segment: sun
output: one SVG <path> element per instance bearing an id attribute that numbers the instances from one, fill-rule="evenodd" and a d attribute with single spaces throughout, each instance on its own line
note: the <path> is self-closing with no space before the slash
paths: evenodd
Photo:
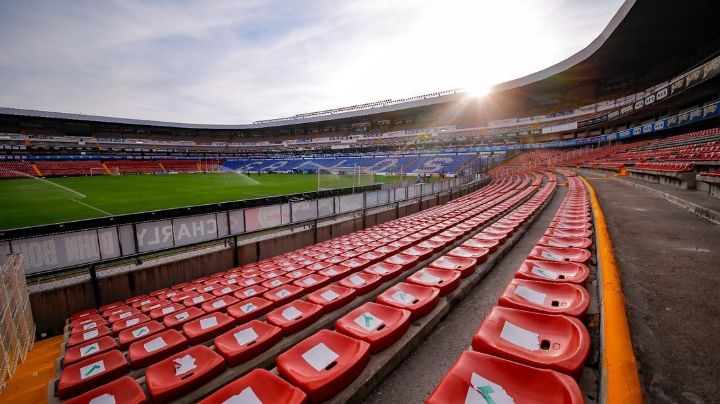
<path id="1" fill-rule="evenodd" d="M 492 90 L 492 86 L 484 83 L 474 83 L 471 85 L 469 85 L 464 88 L 467 97 L 472 98 L 482 98 L 488 95 Z"/>

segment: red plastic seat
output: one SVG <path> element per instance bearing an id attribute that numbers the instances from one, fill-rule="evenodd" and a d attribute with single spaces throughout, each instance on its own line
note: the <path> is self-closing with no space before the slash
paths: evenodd
<path id="1" fill-rule="evenodd" d="M 321 275 L 326 276 L 332 281 L 339 279 L 343 277 L 347 274 L 352 272 L 350 268 L 337 265 L 333 265 L 318 272 Z"/>
<path id="2" fill-rule="evenodd" d="M 370 359 L 369 344 L 333 331 L 325 330 L 320 330 L 283 353 L 277 357 L 277 369 L 282 376 L 293 384 L 299 387 L 309 395 L 311 402 L 316 403 L 323 401 L 335 395 L 358 377 Z"/>
<path id="3" fill-rule="evenodd" d="M 99 311 L 96 309 L 88 309 L 78 312 L 74 313 L 70 316 L 70 320 L 73 321 L 86 318 L 90 316 L 97 315 L 99 315 Z"/>
<path id="4" fill-rule="evenodd" d="M 179 303 L 172 303 L 165 305 L 150 311 L 150 319 L 155 320 L 161 319 L 167 315 L 171 314 L 177 311 L 182 310 L 186 307 Z"/>
<path id="5" fill-rule="evenodd" d="M 403 270 L 409 269 L 419 262 L 420 258 L 421 257 L 417 256 L 401 253 L 399 253 L 390 256 L 382 261 L 391 264 L 401 265 Z"/>
<path id="6" fill-rule="evenodd" d="M 128 358 L 133 369 L 138 369 L 146 367 L 168 356 L 187 348 L 188 344 L 187 340 L 183 334 L 173 329 L 169 329 L 131 343 L 128 349 Z"/>
<path id="7" fill-rule="evenodd" d="M 67 347 L 71 347 L 80 344 L 100 338 L 112 334 L 109 328 L 105 326 L 100 326 L 84 332 L 72 335 L 68 338 Z"/>
<path id="8" fill-rule="evenodd" d="M 71 325 L 70 331 L 70 335 L 82 333 L 96 328 L 100 326 L 109 326 L 105 319 L 99 316 L 95 317 L 96 316 L 90 316 L 84 321 L 78 321 L 75 325 Z"/>
<path id="9" fill-rule="evenodd" d="M 432 249 L 432 253 L 434 253 L 438 252 L 444 248 L 447 244 L 447 243 L 438 240 L 428 239 L 417 244 L 418 247 L 427 248 L 428 248 Z"/>
<path id="10" fill-rule="evenodd" d="M 370 344 L 370 348 L 372 353 L 380 352 L 394 343 L 406 332 L 410 325 L 410 311 L 396 308 L 372 302 L 368 302 L 351 311 L 347 314 L 336 321 L 336 331 L 352 337 L 358 339 L 362 340 Z"/>
<path id="11" fill-rule="evenodd" d="M 180 397 L 196 389 L 222 372 L 226 366 L 222 357 L 209 348 L 203 345 L 197 345 L 175 354 L 170 357 L 148 367 L 145 374 L 145 381 L 150 396 L 154 402 L 167 402 Z"/>
<path id="12" fill-rule="evenodd" d="M 338 264 L 340 266 L 346 267 L 351 269 L 352 271 L 356 271 L 361 269 L 367 266 L 370 262 L 370 260 L 359 257 L 354 257 L 346 260 Z"/>
<path id="13" fill-rule="evenodd" d="M 188 322 L 183 325 L 182 329 L 190 344 L 198 344 L 209 340 L 223 333 L 233 327 L 235 323 L 235 318 L 220 312 L 215 312 Z"/>
<path id="14" fill-rule="evenodd" d="M 462 257 L 447 255 L 443 255 L 428 265 L 430 267 L 445 270 L 452 270 L 459 271 L 462 277 L 467 277 L 473 273 L 478 263 L 477 259 L 469 257 Z"/>
<path id="15" fill-rule="evenodd" d="M 286 275 L 286 276 L 294 280 L 296 280 L 305 277 L 314 273 L 315 271 L 310 270 L 306 269 L 296 269 L 285 273 L 287 274 Z"/>
<path id="16" fill-rule="evenodd" d="M 144 314 L 138 314 L 138 315 L 114 322 L 111 326 L 112 333 L 117 333 L 128 328 L 150 321 L 150 317 Z"/>
<path id="17" fill-rule="evenodd" d="M 246 375 L 225 386 L 216 392 L 199 402 L 199 404 L 221 404 L 233 402 L 242 403 L 265 403 L 302 404 L 306 403 L 307 397 L 305 393 L 300 389 L 290 384 L 281 378 L 270 372 L 264 369 L 255 369 Z M 230 401 L 233 399 L 237 401 Z"/>
<path id="18" fill-rule="evenodd" d="M 368 264 L 372 264 L 377 262 L 385 257 L 385 254 L 382 253 L 377 251 L 372 250 L 364 253 L 359 256 L 360 258 L 368 260 Z"/>
<path id="19" fill-rule="evenodd" d="M 91 357 L 117 348 L 118 346 L 117 342 L 110 336 L 106 336 L 90 341 L 89 343 L 77 345 L 67 349 L 63 357 L 63 367 L 67 366 L 80 361 Z"/>
<path id="20" fill-rule="evenodd" d="M 240 301 L 236 298 L 229 295 L 225 295 L 206 302 L 201 305 L 201 309 L 206 312 L 210 313 L 218 311 L 221 312 L 225 312 L 228 306 L 234 305 Z"/>
<path id="21" fill-rule="evenodd" d="M 498 301 L 498 305 L 506 307 L 549 314 L 559 314 L 582 318 L 588 309 L 590 298 L 589 292 L 584 287 L 568 283 L 555 283 L 535 281 L 515 278 L 510 283 Z"/>
<path id="22" fill-rule="evenodd" d="M 304 288 L 308 292 L 316 290 L 326 285 L 330 280 L 327 276 L 325 276 L 318 274 L 311 274 L 301 278 L 293 281 L 293 285 L 298 286 Z"/>
<path id="23" fill-rule="evenodd" d="M 365 272 L 359 272 L 348 276 L 341 280 L 338 284 L 345 287 L 355 289 L 357 295 L 362 295 L 377 287 L 382 282 L 382 278 L 381 276 Z"/>
<path id="24" fill-rule="evenodd" d="M 213 290 L 212 294 L 219 297 L 228 295 L 233 293 L 242 288 L 236 285 L 222 285 L 222 287 L 217 288 Z"/>
<path id="25" fill-rule="evenodd" d="M 214 299 L 214 295 L 207 293 L 201 293 L 199 294 L 192 294 L 192 296 L 182 300 L 182 304 L 187 307 L 191 307 L 193 306 L 197 307 L 210 300 Z"/>
<path id="26" fill-rule="evenodd" d="M 430 257 L 434 253 L 434 249 L 430 247 L 424 247 L 417 245 L 403 249 L 402 254 L 413 256 L 417 256 L 420 261 L 424 260 Z"/>
<path id="27" fill-rule="evenodd" d="M 113 314 L 106 316 L 108 323 L 112 324 L 117 321 L 128 318 L 142 313 L 138 310 L 126 307 L 113 312 Z"/>
<path id="28" fill-rule="evenodd" d="M 440 291 L 440 296 L 444 296 L 454 290 L 459 286 L 461 275 L 460 271 L 447 270 L 428 267 L 415 272 L 414 274 L 407 278 L 407 282 L 418 285 L 438 288 Z"/>
<path id="29" fill-rule="evenodd" d="M 579 237 L 588 238 L 592 236 L 592 229 L 565 229 L 549 228 L 544 234 L 545 236 L 556 237 Z"/>
<path id="30" fill-rule="evenodd" d="M 473 258 L 477 260 L 477 263 L 481 263 L 484 262 L 489 254 L 489 249 L 485 248 L 475 248 L 463 246 L 459 246 L 449 251 L 446 255 L 453 256 L 463 258 Z"/>
<path id="31" fill-rule="evenodd" d="M 93 404 L 109 402 L 128 404 L 146 404 L 147 400 L 144 392 L 137 382 L 129 376 L 125 376 L 103 385 L 77 397 L 65 402 L 65 404 Z"/>
<path id="32" fill-rule="evenodd" d="M 172 303 L 168 301 L 163 299 L 157 299 L 157 300 L 150 304 L 140 306 L 139 310 L 143 313 L 148 315 L 154 310 L 168 305 Z"/>
<path id="33" fill-rule="evenodd" d="M 561 248 L 572 248 L 589 249 L 592 244 L 592 240 L 590 238 L 574 237 L 556 237 L 544 236 L 539 240 L 538 245 L 541 246 L 545 246 Z"/>
<path id="34" fill-rule="evenodd" d="M 323 306 L 321 305 L 301 300 L 296 300 L 269 312 L 266 316 L 266 321 L 270 324 L 277 326 L 281 329 L 284 335 L 290 335 L 302 329 L 311 324 L 321 317 L 323 313 Z"/>
<path id="35" fill-rule="evenodd" d="M 363 270 L 364 272 L 379 276 L 382 278 L 382 282 L 393 278 L 397 276 L 402 272 L 403 268 L 401 265 L 384 262 L 378 262 L 368 267 Z"/>
<path id="36" fill-rule="evenodd" d="M 152 320 L 145 323 L 124 330 L 118 333 L 118 341 L 121 349 L 126 349 L 131 343 L 157 333 L 161 331 L 165 330 L 165 326 L 159 322 L 154 320 Z"/>
<path id="37" fill-rule="evenodd" d="M 277 277 L 267 280 L 261 283 L 261 287 L 262 286 L 269 289 L 276 288 L 289 283 L 294 279 L 289 277 L 283 276 L 277 276 Z"/>
<path id="38" fill-rule="evenodd" d="M 472 237 L 473 239 L 486 240 L 496 240 L 500 243 L 498 244 L 503 244 L 507 238 L 507 234 L 488 231 L 483 231 L 479 233 Z"/>
<path id="39" fill-rule="evenodd" d="M 539 369 L 478 352 L 464 351 L 460 356 L 427 400 L 426 404 L 510 402 L 525 403 L 581 404 L 585 402 L 583 395 L 577 383 L 572 377 L 546 369 Z"/>
<path id="40" fill-rule="evenodd" d="M 174 312 L 164 317 L 163 320 L 164 325 L 168 328 L 181 329 L 183 324 L 187 322 L 197 318 L 205 314 L 205 313 L 202 309 L 195 307 L 188 307 L 188 308 Z"/>
<path id="41" fill-rule="evenodd" d="M 131 306 L 134 308 L 139 310 L 144 306 L 155 304 L 160 302 L 164 302 L 164 300 L 159 299 L 152 297 L 148 297 L 144 299 L 143 299 L 133 302 Z"/>
<path id="42" fill-rule="evenodd" d="M 267 291 L 268 289 L 264 287 L 259 285 L 250 286 L 240 290 L 236 291 L 233 295 L 240 300 L 248 299 L 255 296 L 259 296 Z"/>
<path id="43" fill-rule="evenodd" d="M 101 325 L 107 325 L 107 321 L 101 315 L 97 314 L 84 314 L 86 315 L 81 315 L 74 319 L 71 319 L 70 324 L 71 328 L 83 327 L 85 325 L 90 325 L 87 330 L 94 328 Z"/>
<path id="44" fill-rule="evenodd" d="M 227 308 L 227 313 L 236 319 L 236 323 L 241 324 L 247 321 L 258 318 L 264 315 L 272 309 L 273 303 L 265 299 L 258 297 L 253 297 L 248 299 L 247 299 L 240 302 Z"/>
<path id="45" fill-rule="evenodd" d="M 294 300 L 299 297 L 306 293 L 306 291 L 304 288 L 294 285 L 283 285 L 265 292 L 262 297 L 265 299 L 273 302 L 276 307 L 290 301 Z"/>
<path id="46" fill-rule="evenodd" d="M 440 292 L 438 288 L 422 286 L 403 282 L 400 282 L 376 297 L 376 302 L 381 304 L 410 311 L 412 320 L 422 317 L 429 313 L 431 310 L 435 308 L 439 300 Z"/>
<path id="47" fill-rule="evenodd" d="M 578 377 L 588 356 L 591 342 L 589 334 L 584 325 L 577 318 L 565 316 L 543 314 L 495 306 L 490 312 L 481 325 L 472 340 L 472 348 L 477 351 L 503 357 L 507 359 L 537 367 L 546 368 Z"/>
<path id="48" fill-rule="evenodd" d="M 591 257 L 591 253 L 587 249 L 571 248 L 563 248 L 551 247 L 537 246 L 533 248 L 528 256 L 529 259 L 543 260 L 557 262 L 573 262 L 587 264 Z"/>
<path id="49" fill-rule="evenodd" d="M 353 300 L 356 294 L 356 289 L 341 286 L 337 284 L 330 284 L 307 295 L 306 300 L 324 307 L 324 312 L 331 312 L 343 306 L 352 300 Z"/>
<path id="50" fill-rule="evenodd" d="M 259 320 L 252 320 L 247 323 L 232 329 L 214 339 L 214 344 L 218 353 L 222 355 L 228 365 L 232 367 L 243 363 L 265 351 L 274 345 L 282 339 L 282 330 L 278 327 Z"/>
<path id="51" fill-rule="evenodd" d="M 66 399 L 91 390 L 111 381 L 127 373 L 129 369 L 127 361 L 120 351 L 116 350 L 112 350 L 107 352 L 88 358 L 67 366 L 61 371 L 57 387 L 57 396 L 61 399 Z"/>
<path id="52" fill-rule="evenodd" d="M 498 246 L 499 246 L 500 242 L 499 240 L 479 239 L 471 238 L 460 244 L 461 246 L 474 248 L 484 248 L 488 249 L 490 253 L 496 251 Z"/>

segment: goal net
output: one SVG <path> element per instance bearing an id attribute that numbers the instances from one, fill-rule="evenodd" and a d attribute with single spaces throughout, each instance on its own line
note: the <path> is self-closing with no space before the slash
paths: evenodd
<path id="1" fill-rule="evenodd" d="M 316 168 L 317 174 L 318 190 L 359 187 L 374 184 L 375 182 L 375 173 L 371 170 L 365 167 L 335 167 L 321 168 Z"/>

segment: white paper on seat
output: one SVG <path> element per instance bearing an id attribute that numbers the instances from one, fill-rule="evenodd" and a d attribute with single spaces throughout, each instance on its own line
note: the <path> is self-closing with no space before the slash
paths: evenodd
<path id="1" fill-rule="evenodd" d="M 175 315 L 176 320 L 181 321 L 186 319 L 189 318 L 189 314 L 186 310 L 185 312 L 177 313 L 179 314 Z"/>
<path id="2" fill-rule="evenodd" d="M 412 295 L 402 291 L 398 291 L 394 293 L 393 293 L 391 297 L 395 300 L 403 304 L 409 304 L 415 300 L 416 298 Z"/>
<path id="3" fill-rule="evenodd" d="M 330 276 L 333 276 L 338 274 L 338 272 L 334 269 L 328 269 L 325 273 Z"/>
<path id="4" fill-rule="evenodd" d="M 192 355 L 187 354 L 183 356 L 175 359 L 174 358 L 175 366 L 175 375 L 180 376 L 196 368 L 197 368 L 196 360 Z"/>
<path id="5" fill-rule="evenodd" d="M 151 303 L 151 300 L 146 300 L 142 302 L 141 301 L 140 306 L 141 306 Z"/>
<path id="6" fill-rule="evenodd" d="M 287 308 L 282 311 L 282 315 L 285 319 L 290 321 L 302 316 L 302 312 L 293 306 Z"/>
<path id="7" fill-rule="evenodd" d="M 224 307 L 226 304 L 223 298 L 212 303 L 212 306 L 213 308 L 217 308 Z"/>
<path id="8" fill-rule="evenodd" d="M 247 297 L 255 295 L 256 293 L 254 289 L 248 289 L 243 292 L 243 294 Z"/>
<path id="9" fill-rule="evenodd" d="M 465 401 L 465 404 L 486 404 L 490 403 L 499 404 L 511 404 L 515 403 L 514 399 L 507 394 L 503 387 L 488 380 L 473 372 L 472 374 L 470 383 L 471 385 L 468 389 Z"/>
<path id="10" fill-rule="evenodd" d="M 271 286 L 276 287 L 282 284 L 283 283 L 279 280 L 275 279 L 270 282 Z"/>
<path id="11" fill-rule="evenodd" d="M 276 293 L 276 296 L 281 297 L 281 298 L 290 295 L 290 292 L 285 289 L 283 289 Z"/>
<path id="12" fill-rule="evenodd" d="M 97 327 L 97 323 L 95 322 L 90 322 L 92 323 L 88 323 L 84 325 L 83 326 L 83 331 L 89 330 Z"/>
<path id="13" fill-rule="evenodd" d="M 225 288 L 221 289 L 221 293 L 226 294 L 227 294 L 233 291 L 233 289 L 229 287 L 223 287 Z"/>
<path id="14" fill-rule="evenodd" d="M 83 333 L 83 340 L 87 340 L 92 339 L 98 336 L 99 334 L 98 330 L 96 329 Z"/>
<path id="15" fill-rule="evenodd" d="M 433 275 L 429 273 L 426 272 L 421 275 L 419 279 L 424 282 L 436 284 L 440 282 L 440 278 Z"/>
<path id="16" fill-rule="evenodd" d="M 267 275 L 269 278 L 273 278 L 278 276 L 274 271 L 273 272 L 267 273 Z"/>
<path id="17" fill-rule="evenodd" d="M 116 400 L 114 396 L 110 393 L 106 393 L 99 396 L 92 398 L 89 402 L 89 404 L 116 404 Z"/>
<path id="18" fill-rule="evenodd" d="M 294 277 L 298 277 L 302 275 L 302 271 L 298 270 L 294 271 L 293 270 L 292 274 Z"/>
<path id="19" fill-rule="evenodd" d="M 340 296 L 335 291 L 331 290 L 327 290 L 323 292 L 320 296 L 327 301 L 331 301 L 336 299 Z"/>
<path id="20" fill-rule="evenodd" d="M 163 308 L 161 311 L 162 314 L 165 315 L 173 312 L 176 310 L 175 307 L 171 306 L 170 306 Z"/>
<path id="21" fill-rule="evenodd" d="M 241 310 L 245 313 L 247 313 L 256 310 L 256 306 L 254 304 L 250 303 L 249 303 L 242 306 L 241 305 Z"/>
<path id="22" fill-rule="evenodd" d="M 374 331 L 383 324 L 383 321 L 371 313 L 369 312 L 365 312 L 361 314 L 361 315 L 354 319 L 354 322 L 367 331 Z"/>
<path id="23" fill-rule="evenodd" d="M 320 343 L 301 355 L 303 359 L 317 371 L 319 372 L 323 370 L 340 356 L 323 343 Z"/>
<path id="24" fill-rule="evenodd" d="M 205 301 L 205 298 L 202 296 L 197 296 L 193 298 L 192 301 L 195 304 L 197 304 Z"/>
<path id="25" fill-rule="evenodd" d="M 538 351 L 540 348 L 539 334 L 530 331 L 520 327 L 506 320 L 500 335 L 503 340 L 507 341 L 515 345 L 531 351 Z"/>
<path id="26" fill-rule="evenodd" d="M 212 316 L 213 317 L 204 318 L 200 320 L 200 326 L 203 330 L 214 327 L 218 325 L 218 321 L 216 317 Z"/>
<path id="27" fill-rule="evenodd" d="M 317 283 L 317 281 L 313 278 L 307 278 L 303 280 L 303 283 L 309 286 L 311 286 Z"/>
<path id="28" fill-rule="evenodd" d="M 246 284 L 244 285 L 250 286 L 255 284 L 257 282 L 253 279 L 246 279 L 244 283 Z"/>
<path id="29" fill-rule="evenodd" d="M 167 344 L 162 337 L 157 337 L 152 340 L 147 342 L 143 346 L 146 352 L 150 353 L 158 350 L 163 348 L 168 345 Z"/>
<path id="30" fill-rule="evenodd" d="M 545 293 L 538 292 L 532 289 L 528 288 L 524 286 L 518 285 L 514 291 L 515 294 L 522 297 L 527 300 L 539 305 L 544 305 L 546 297 Z"/>
<path id="31" fill-rule="evenodd" d="M 556 272 L 545 269 L 536 266 L 530 271 L 534 274 L 547 279 L 557 280 L 559 276 Z"/>
<path id="32" fill-rule="evenodd" d="M 555 254 L 545 251 L 543 251 L 541 255 L 544 258 L 555 261 L 562 261 L 562 257 L 559 256 Z"/>
<path id="33" fill-rule="evenodd" d="M 240 331 L 234 334 L 234 336 L 238 344 L 243 346 L 248 344 L 251 342 L 256 341 L 259 337 L 252 327 L 248 328 Z"/>
<path id="34" fill-rule="evenodd" d="M 375 267 L 373 270 L 376 274 L 381 275 L 383 275 L 389 273 L 389 272 L 386 268 L 382 267 Z"/>
<path id="35" fill-rule="evenodd" d="M 237 282 L 237 280 L 233 278 L 230 279 L 225 282 L 228 284 L 236 284 Z"/>
<path id="36" fill-rule="evenodd" d="M 139 324 L 140 320 L 138 318 L 134 318 L 126 321 L 126 327 L 134 326 L 135 325 Z"/>
<path id="37" fill-rule="evenodd" d="M 90 344 L 80 349 L 80 356 L 83 357 L 95 353 L 99 351 L 99 345 L 96 341 L 96 343 Z"/>
<path id="38" fill-rule="evenodd" d="M 207 286 L 201 290 L 204 292 L 210 292 L 214 290 L 214 286 Z"/>
<path id="39" fill-rule="evenodd" d="M 87 365 L 80 368 L 80 376 L 81 380 L 94 376 L 103 372 L 106 370 L 103 359 Z"/>
<path id="40" fill-rule="evenodd" d="M 361 277 L 357 275 L 354 275 L 350 277 L 349 280 L 353 285 L 361 285 L 365 283 L 365 281 Z"/>
<path id="41" fill-rule="evenodd" d="M 177 295 L 177 292 L 170 292 L 166 295 L 169 299 L 169 297 L 173 297 L 173 296 Z"/>
<path id="42" fill-rule="evenodd" d="M 146 326 L 142 326 L 144 327 L 141 327 L 132 331 L 131 333 L 134 338 L 136 338 L 138 337 L 146 334 L 149 333 L 149 328 Z"/>
<path id="43" fill-rule="evenodd" d="M 233 396 L 224 401 L 223 404 L 263 404 L 261 400 L 255 394 L 251 387 L 247 387 L 238 394 Z"/>
<path id="44" fill-rule="evenodd" d="M 558 242 L 554 240 L 551 240 L 547 243 L 551 246 L 558 247 L 563 247 L 566 246 L 562 243 Z"/>
<path id="45" fill-rule="evenodd" d="M 124 319 L 131 316 L 133 314 L 130 312 L 124 312 L 119 315 L 119 319 Z"/>

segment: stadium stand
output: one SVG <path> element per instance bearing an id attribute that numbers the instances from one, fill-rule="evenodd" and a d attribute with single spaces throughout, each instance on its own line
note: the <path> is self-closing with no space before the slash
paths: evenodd
<path id="1" fill-rule="evenodd" d="M 494 229 L 486 228 L 480 235 L 508 234 L 512 232 L 508 225 L 518 226 L 540 206 L 538 198 L 548 198 L 552 189 L 548 187 L 525 203 L 541 183 L 539 174 L 521 174 L 496 181 L 474 193 L 423 212 L 255 263 L 104 306 L 95 311 L 84 311 L 69 317 L 66 328 L 68 343 L 87 353 L 80 366 L 61 360 L 57 393 L 61 400 L 96 389 L 83 398 L 107 393 L 107 387 L 96 383 L 75 383 L 70 390 L 64 380 L 79 378 L 82 367 L 118 357 L 107 363 L 114 379 L 125 373 L 147 388 L 149 398 L 162 401 L 177 396 L 204 398 L 212 389 L 201 387 L 207 383 L 223 387 L 254 368 L 253 361 L 274 351 L 279 373 L 314 402 L 331 397 L 355 379 L 373 353 L 383 351 L 404 333 L 411 319 L 427 314 L 442 291 L 456 288 L 464 272 L 470 274 L 476 263 L 491 252 L 485 247 L 463 247 L 462 258 L 451 246 L 490 222 L 503 218 Z M 241 289 L 224 289 L 224 286 L 253 286 L 279 280 L 276 286 L 249 298 Z M 186 381 L 167 373 L 167 367 L 181 368 L 194 362 L 200 371 Z M 303 338 L 303 331 L 319 323 L 335 322 L 336 332 L 322 331 Z M 217 300 L 214 293 L 237 298 L 238 304 L 209 307 L 202 304 Z M 167 313 L 158 322 L 143 314 L 157 310 Z M 323 305 L 309 301 L 311 294 L 319 301 L 341 303 L 336 305 Z M 118 342 L 105 342 L 101 351 L 99 341 L 103 336 Z M 106 371 L 98 370 L 97 380 L 105 380 Z M 364 295 L 377 296 L 376 304 L 367 300 Z M 260 306 L 265 306 L 266 317 L 259 313 Z M 130 340 L 119 335 L 134 332 Z M 400 281 L 400 274 L 405 274 L 407 284 Z M 252 320 L 245 313 L 257 311 Z M 517 206 L 529 206 L 522 214 Z M 208 348 L 202 343 L 214 337 Z M 419 245 L 426 242 L 432 243 L 432 248 Z M 141 334 L 149 336 L 134 341 Z M 328 285 L 318 289 L 317 284 Z"/>

